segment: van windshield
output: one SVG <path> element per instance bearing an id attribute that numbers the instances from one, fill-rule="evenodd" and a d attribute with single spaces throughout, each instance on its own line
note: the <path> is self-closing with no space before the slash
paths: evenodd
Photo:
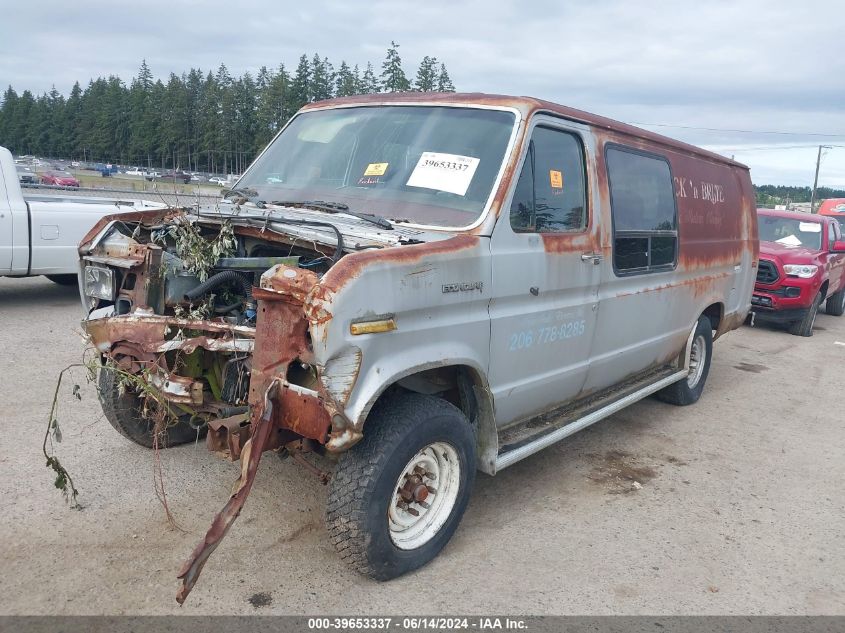
<path id="1" fill-rule="evenodd" d="M 379 215 L 391 220 L 443 227 L 465 227 L 476 221 L 484 209 L 500 171 L 515 121 L 515 115 L 508 111 L 450 107 L 406 106 L 377 106 L 333 109 L 307 112 L 297 115 L 237 183 L 238 189 L 255 189 L 263 202 L 302 202 L 316 200 L 346 204 L 355 212 Z"/>
<path id="2" fill-rule="evenodd" d="M 773 216 L 760 215 L 758 219 L 759 231 L 759 240 L 772 242 L 787 246 L 803 247 L 815 250 L 820 250 L 822 241 L 822 223 L 813 221 L 804 221 L 796 219 Z"/>

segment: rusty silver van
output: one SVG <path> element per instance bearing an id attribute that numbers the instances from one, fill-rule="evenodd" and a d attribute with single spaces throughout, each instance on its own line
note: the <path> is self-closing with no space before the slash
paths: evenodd
<path id="1" fill-rule="evenodd" d="M 747 167 L 721 156 L 599 116 L 532 98 L 467 94 L 416 93 L 345 98 L 308 105 L 299 111 L 216 206 L 117 215 L 103 220 L 82 240 L 80 270 L 86 332 L 101 356 L 100 393 L 106 417 L 121 434 L 143 446 L 168 446 L 206 435 L 209 450 L 242 463 L 239 485 L 182 569 L 178 601 L 184 600 L 208 557 L 242 509 L 264 451 L 293 457 L 329 484 L 327 523 L 330 539 L 343 559 L 364 574 L 384 581 L 414 569 L 434 558 L 454 533 L 466 507 L 476 470 L 491 475 L 651 394 L 676 405 L 690 405 L 701 397 L 711 364 L 714 340 L 742 324 L 749 310 L 758 257 L 756 204 Z"/>

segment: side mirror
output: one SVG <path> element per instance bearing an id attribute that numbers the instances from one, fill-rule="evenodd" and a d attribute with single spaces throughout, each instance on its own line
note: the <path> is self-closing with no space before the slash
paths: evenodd
<path id="1" fill-rule="evenodd" d="M 839 240 L 834 242 L 831 252 L 838 253 L 845 253 L 845 240 Z"/>

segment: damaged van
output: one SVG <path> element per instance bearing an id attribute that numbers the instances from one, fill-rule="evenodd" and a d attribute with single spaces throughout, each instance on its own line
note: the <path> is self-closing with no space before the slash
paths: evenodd
<path id="1" fill-rule="evenodd" d="M 742 324 L 749 311 L 758 258 L 756 202 L 747 167 L 718 155 L 605 118 L 532 98 L 482 95 L 413 93 L 346 98 L 307 105 L 294 117 L 215 206 L 116 215 L 102 220 L 80 244 L 84 329 L 101 356 L 100 391 L 105 416 L 118 431 L 141 446 L 172 446 L 205 435 L 209 450 L 241 464 L 239 485 L 181 570 L 178 600 L 183 602 L 206 561 L 239 514 L 266 450 L 291 456 L 328 483 L 327 533 L 342 558 L 361 573 L 383 581 L 417 568 L 434 558 L 454 533 L 466 507 L 476 470 L 491 475 L 651 394 L 675 405 L 690 405 L 700 398 L 710 370 L 714 340 Z"/>

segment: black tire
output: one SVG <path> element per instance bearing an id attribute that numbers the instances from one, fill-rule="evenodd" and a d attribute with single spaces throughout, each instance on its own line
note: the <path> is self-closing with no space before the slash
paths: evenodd
<path id="1" fill-rule="evenodd" d="M 790 333 L 797 336 L 808 337 L 813 336 L 813 330 L 817 314 L 823 299 L 821 291 L 815 299 L 805 315 L 801 320 L 790 323 L 788 329 Z"/>
<path id="2" fill-rule="evenodd" d="M 341 456 L 330 483 L 326 520 L 331 541 L 343 560 L 359 572 L 377 580 L 388 580 L 423 566 L 435 557 L 452 537 L 466 508 L 475 476 L 476 461 L 474 433 L 470 424 L 458 408 L 437 397 L 407 392 L 401 392 L 378 403 L 370 415 L 363 440 Z M 435 442 L 447 443 L 457 455 L 459 464 L 457 496 L 448 517 L 427 541 L 414 549 L 399 549 L 392 539 L 388 522 L 388 515 L 399 478 L 418 453 Z"/>
<path id="3" fill-rule="evenodd" d="M 693 376 L 693 369 L 690 370 L 690 377 L 681 380 L 661 390 L 656 394 L 659 399 L 677 406 L 687 406 L 698 401 L 703 391 L 709 372 L 712 355 L 713 341 L 711 320 L 703 315 L 699 318 L 693 338 L 693 346 L 698 345 L 698 349 L 704 351 L 704 358 L 699 360 L 700 365 L 700 372 L 696 371 L 696 378 L 691 385 L 690 381 Z"/>
<path id="4" fill-rule="evenodd" d="M 835 316 L 842 316 L 845 311 L 845 288 L 828 297 L 825 307 L 825 310 L 828 315 Z"/>
<path id="5" fill-rule="evenodd" d="M 144 417 L 141 412 L 142 405 L 141 398 L 129 388 L 120 391 L 116 373 L 106 368 L 101 368 L 99 372 L 98 391 L 103 411 L 110 424 L 123 436 L 133 442 L 147 448 L 154 448 L 154 421 Z M 204 426 L 197 431 L 188 424 L 188 416 L 182 416 L 177 423 L 169 425 L 160 435 L 158 443 L 159 449 L 195 441 L 203 437 L 208 429 Z"/>
<path id="6" fill-rule="evenodd" d="M 77 275 L 71 274 L 60 274 L 56 275 L 45 275 L 47 279 L 56 284 L 64 286 L 73 286 L 77 285 L 78 281 Z"/>

